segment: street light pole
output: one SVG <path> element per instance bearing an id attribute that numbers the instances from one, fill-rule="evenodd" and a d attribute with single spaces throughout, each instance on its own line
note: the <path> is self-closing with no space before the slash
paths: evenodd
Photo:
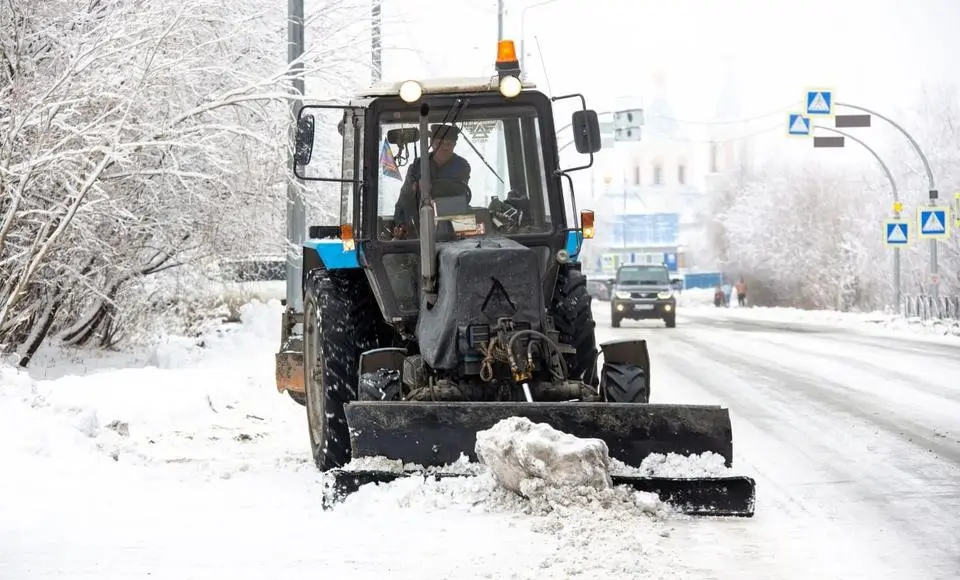
<path id="1" fill-rule="evenodd" d="M 541 0 L 543 1 L 524 7 L 521 11 L 520 51 L 519 60 L 520 58 L 521 72 L 522 76 L 526 76 L 525 28 L 525 22 L 526 12 L 531 9 L 547 4 L 556 2 L 558 0 Z"/>
<path id="2" fill-rule="evenodd" d="M 382 78 L 382 40 L 382 0 L 372 0 L 371 11 L 371 49 L 372 83 L 374 84 L 380 82 Z"/>
<path id="3" fill-rule="evenodd" d="M 287 204 L 286 211 L 287 238 L 286 291 L 286 305 L 288 310 L 298 312 L 302 310 L 301 265 L 298 253 L 304 241 L 305 235 L 305 210 L 303 197 L 295 177 L 288 177 L 286 189 Z M 304 0 L 288 0 L 288 28 L 287 35 L 288 63 L 293 80 L 293 86 L 296 96 L 290 103 L 292 115 L 296 119 L 302 105 L 302 98 L 305 92 L 304 69 L 302 62 L 298 62 L 304 52 Z M 290 165 L 294 166 L 293 148 L 291 145 Z M 294 138 L 293 127 L 290 132 L 291 144 Z"/>
<path id="4" fill-rule="evenodd" d="M 929 206 L 935 206 L 938 196 L 932 171 L 928 160 L 916 141 L 904 128 L 889 118 L 869 109 L 855 105 L 837 102 L 836 106 L 842 106 L 861 111 L 878 117 L 888 122 L 906 137 L 922 161 L 928 181 Z M 930 294 L 936 303 L 938 299 L 939 290 L 938 279 L 938 248 L 936 239 L 931 239 L 929 244 L 930 250 Z"/>
<path id="5" fill-rule="evenodd" d="M 838 129 L 822 126 L 814 126 L 815 129 L 820 129 L 841 135 L 858 143 L 862 146 L 874 157 L 881 167 L 890 184 L 893 195 L 894 203 L 894 209 L 893 218 L 899 220 L 901 216 L 898 210 L 900 206 L 899 201 L 899 194 L 893 174 L 877 152 L 863 141 L 849 133 Z M 901 303 L 902 299 L 901 280 L 901 262 L 900 247 L 894 247 L 894 300 L 896 313 L 900 314 L 902 310 Z"/>

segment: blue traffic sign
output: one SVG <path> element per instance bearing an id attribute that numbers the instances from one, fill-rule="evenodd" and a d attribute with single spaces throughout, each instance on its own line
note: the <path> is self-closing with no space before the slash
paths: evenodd
<path id="1" fill-rule="evenodd" d="M 676 272 L 678 269 L 678 265 L 677 254 L 673 252 L 664 252 L 663 257 L 663 262 L 664 264 L 670 272 Z"/>
<path id="2" fill-rule="evenodd" d="M 949 236 L 948 225 L 948 207 L 928 207 L 918 209 L 918 221 L 919 237 L 924 238 L 945 238 Z"/>
<path id="3" fill-rule="evenodd" d="M 811 126 L 810 119 L 799 113 L 790 113 L 788 116 L 788 135 L 805 136 L 809 136 L 811 132 Z"/>
<path id="4" fill-rule="evenodd" d="M 616 215 L 609 242 L 612 247 L 628 247 L 632 248 L 645 247 L 670 247 L 677 246 L 679 242 L 679 213 L 655 213 L 651 214 L 638 214 Z"/>
<path id="5" fill-rule="evenodd" d="M 832 115 L 833 107 L 832 91 L 826 90 L 809 90 L 806 95 L 806 111 L 807 115 Z"/>
<path id="6" fill-rule="evenodd" d="M 909 239 L 909 222 L 902 220 L 889 220 L 885 222 L 885 233 L 884 237 L 886 246 L 904 246 L 908 245 Z"/>

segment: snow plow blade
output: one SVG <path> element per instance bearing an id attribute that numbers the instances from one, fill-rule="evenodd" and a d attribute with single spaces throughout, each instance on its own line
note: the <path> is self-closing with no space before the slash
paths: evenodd
<path id="1" fill-rule="evenodd" d="M 648 455 L 673 453 L 684 455 L 712 452 L 724 457 L 726 466 L 732 466 L 732 429 L 728 409 L 718 406 L 696 405 L 671 405 L 599 402 L 595 403 L 460 402 L 356 401 L 345 406 L 345 414 L 350 433 L 352 458 L 381 456 L 427 467 L 447 465 L 456 461 L 462 453 L 472 461 L 477 461 L 475 450 L 477 432 L 491 428 L 502 419 L 519 415 L 581 438 L 598 438 L 607 444 L 610 456 L 632 466 L 639 466 Z"/>
<path id="2" fill-rule="evenodd" d="M 642 492 L 654 493 L 664 502 L 680 513 L 697 516 L 734 517 L 753 517 L 755 507 L 755 480 L 745 476 L 709 478 L 679 478 L 643 477 L 612 475 L 613 485 L 625 485 Z M 415 477 L 439 479 L 453 477 L 467 477 L 463 474 L 408 472 L 331 470 L 325 474 L 332 479 L 332 487 L 324 496 L 324 509 L 331 508 L 364 485 L 371 484 L 385 484 L 403 477 Z"/>

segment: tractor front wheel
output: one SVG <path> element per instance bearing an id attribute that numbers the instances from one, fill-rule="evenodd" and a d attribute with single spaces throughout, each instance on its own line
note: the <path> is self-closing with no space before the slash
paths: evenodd
<path id="1" fill-rule="evenodd" d="M 595 324 L 592 314 L 592 298 L 586 289 L 587 278 L 570 264 L 561 264 L 550 309 L 561 342 L 575 347 L 576 353 L 569 367 L 570 379 L 586 379 L 596 362 L 598 352 L 595 335 Z"/>
<path id="2" fill-rule="evenodd" d="M 358 367 L 360 354 L 377 346 L 376 317 L 379 313 L 365 280 L 348 274 L 331 274 L 322 268 L 310 272 L 304 291 L 304 365 L 307 415 L 312 455 L 318 468 L 323 471 L 345 465 L 351 458 L 349 434 L 343 406 L 357 399 Z"/>

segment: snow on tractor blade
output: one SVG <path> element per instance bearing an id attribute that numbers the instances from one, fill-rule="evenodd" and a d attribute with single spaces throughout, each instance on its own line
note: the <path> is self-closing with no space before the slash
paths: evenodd
<path id="1" fill-rule="evenodd" d="M 753 517 L 755 507 L 755 480 L 745 476 L 695 478 L 644 477 L 633 476 L 611 475 L 613 485 L 625 485 L 642 492 L 656 493 L 659 499 L 677 511 L 688 515 L 724 517 Z M 459 473 L 447 473 L 401 472 L 370 470 L 353 471 L 336 469 L 325 473 L 332 479 L 332 488 L 324 496 L 324 508 L 329 509 L 364 485 L 389 483 L 403 477 L 418 477 L 439 479 L 453 477 L 466 477 L 470 475 Z"/>
<path id="2" fill-rule="evenodd" d="M 476 434 L 509 417 L 520 416 L 581 438 L 599 438 L 607 444 L 610 456 L 628 465 L 640 465 L 644 458 L 654 453 L 687 455 L 711 452 L 723 456 L 728 467 L 732 466 L 732 429 L 728 409 L 719 406 L 589 402 L 472 402 L 356 401 L 345 406 L 346 419 L 350 432 L 352 458 L 380 456 L 429 467 L 447 465 L 457 460 L 461 453 L 476 462 Z"/>
<path id="3" fill-rule="evenodd" d="M 727 467 L 732 466 L 732 429 L 728 409 L 719 406 L 618 403 L 459 402 L 359 401 L 346 405 L 345 412 L 350 433 L 352 457 L 384 457 L 423 467 L 425 471 L 390 472 L 373 470 L 361 471 L 333 470 L 326 473 L 333 478 L 332 503 L 367 483 L 389 482 L 399 477 L 413 476 L 441 478 L 464 475 L 457 473 L 444 473 L 439 469 L 457 461 L 462 453 L 471 461 L 478 461 L 476 453 L 477 433 L 491 428 L 503 419 L 520 416 L 580 438 L 600 439 L 607 445 L 610 457 L 630 466 L 639 466 L 648 455 L 673 453 L 684 456 L 713 452 L 723 457 Z M 653 493 L 682 513 L 694 515 L 737 516 L 751 517 L 754 513 L 755 481 L 745 476 L 683 478 L 612 475 L 613 484 Z"/>

